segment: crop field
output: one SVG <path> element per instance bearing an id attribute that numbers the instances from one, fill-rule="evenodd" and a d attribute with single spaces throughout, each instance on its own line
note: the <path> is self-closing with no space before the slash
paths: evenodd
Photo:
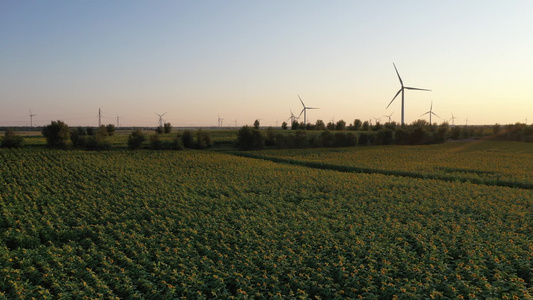
<path id="1" fill-rule="evenodd" d="M 273 150 L 252 152 L 253 155 L 265 158 L 285 159 L 289 162 L 312 163 L 318 163 L 326 165 L 358 169 L 369 173 L 404 174 L 408 176 L 454 180 L 468 180 L 479 183 L 488 183 L 497 185 L 522 186 L 533 188 L 533 147 L 530 143 L 495 141 L 476 141 L 472 142 L 453 142 L 424 146 L 390 146 L 362 147 L 335 149 L 305 149 L 297 151 L 291 150 Z"/>
<path id="2" fill-rule="evenodd" d="M 239 156 L 217 151 L 185 150 L 181 151 L 119 150 L 96 152 L 73 150 L 66 151 L 41 148 L 0 149 L 0 296 L 9 299 L 151 299 L 208 298 L 269 299 L 273 298 L 330 299 L 354 298 L 377 299 L 453 299 L 462 298 L 523 299 L 533 297 L 533 189 L 481 184 L 470 182 L 369 173 L 344 172 L 304 165 L 311 162 L 428 174 L 443 172 L 456 176 L 483 176 L 495 173 L 506 181 L 531 181 L 531 144 L 495 143 L 490 147 L 469 143 L 448 143 L 436 146 L 365 147 L 348 149 L 273 150 L 251 153 L 257 156 L 284 158 L 303 162 L 299 165 Z M 479 173 L 456 171 L 460 169 L 483 171 Z"/>

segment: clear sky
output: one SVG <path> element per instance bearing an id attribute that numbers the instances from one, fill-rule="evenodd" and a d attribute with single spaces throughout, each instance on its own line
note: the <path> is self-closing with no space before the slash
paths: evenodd
<path id="1" fill-rule="evenodd" d="M 223 119 L 223 126 L 252 124 L 255 119 L 261 119 L 261 125 L 279 125 L 290 117 L 290 109 L 298 115 L 302 108 L 297 95 L 309 106 L 321 108 L 308 111 L 308 121 L 328 121 L 380 118 L 393 113 L 392 119 L 399 122 L 401 114 L 401 98 L 385 108 L 401 86 L 392 64 L 395 63 L 406 86 L 431 89 L 431 92 L 405 91 L 405 122 L 410 123 L 429 110 L 432 100 L 434 112 L 443 119 L 433 118 L 439 123 L 455 114 L 455 124 L 505 124 L 533 120 L 533 1 L 354 1 L 257 1 L 253 0 L 231 1 L 34 1 L 0 0 L 0 126 L 29 126 L 31 108 L 34 125 L 47 125 L 52 120 L 62 120 L 71 125 L 97 125 L 98 108 L 102 110 L 102 122 L 116 124 L 117 115 L 122 126 L 157 126 L 159 113 L 168 112 L 163 118 L 174 126 L 216 126 L 218 115 Z"/>

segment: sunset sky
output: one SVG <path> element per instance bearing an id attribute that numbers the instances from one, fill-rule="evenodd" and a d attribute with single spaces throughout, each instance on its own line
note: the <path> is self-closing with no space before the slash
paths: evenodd
<path id="1" fill-rule="evenodd" d="M 395 63 L 406 86 L 431 89 L 431 92 L 405 91 L 405 122 L 410 123 L 428 111 L 433 100 L 434 122 L 440 123 L 455 114 L 457 124 L 487 124 L 524 122 L 533 123 L 533 1 L 215 1 L 28 1 L 0 0 L 0 126 L 26 126 L 30 123 L 29 110 L 34 114 L 33 125 L 47 125 L 52 120 L 62 120 L 72 126 L 97 126 L 98 108 L 102 109 L 102 123 L 115 123 L 120 116 L 120 126 L 157 126 L 159 113 L 168 112 L 163 118 L 174 126 L 216 126 L 218 116 L 224 119 L 223 126 L 252 124 L 255 119 L 261 119 L 261 125 L 279 125 L 290 117 L 290 110 L 299 115 L 302 108 L 297 95 L 309 106 L 321 108 L 308 111 L 308 121 L 330 121 L 379 118 L 384 122 L 389 114 L 399 123 L 401 115 L 401 99 L 386 107 L 401 86 L 392 64 Z"/>

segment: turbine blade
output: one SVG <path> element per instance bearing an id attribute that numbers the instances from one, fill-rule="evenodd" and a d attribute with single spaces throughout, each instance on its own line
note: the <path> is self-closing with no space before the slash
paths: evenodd
<path id="1" fill-rule="evenodd" d="M 318 108 L 310 107 L 306 107 L 306 109 L 320 109 Z"/>
<path id="2" fill-rule="evenodd" d="M 421 115 L 419 116 L 421 116 L 431 113 L 429 111 Z"/>
<path id="3" fill-rule="evenodd" d="M 440 118 L 441 117 L 436 114 L 432 112 L 432 114 Z"/>
<path id="4" fill-rule="evenodd" d="M 393 64 L 394 67 L 400 82 L 402 87 L 403 87 L 403 82 L 396 67 L 394 63 Z"/>
<path id="5" fill-rule="evenodd" d="M 393 98 L 386 108 L 388 108 L 392 103 L 395 99 L 400 93 L 402 90 L 401 88 Z"/>
<path id="6" fill-rule="evenodd" d="M 305 108 L 305 105 L 303 101 L 299 95 L 298 94 L 299 99 L 301 102 L 303 107 Z"/>
<path id="7" fill-rule="evenodd" d="M 304 108 L 299 115 L 298 118 L 299 119 L 301 115 L 302 115 L 305 110 L 305 108 Z"/>
<path id="8" fill-rule="evenodd" d="M 430 91 L 432 90 L 426 89 L 417 88 L 409 87 L 404 87 L 405 89 L 414 90 L 429 91 Z"/>

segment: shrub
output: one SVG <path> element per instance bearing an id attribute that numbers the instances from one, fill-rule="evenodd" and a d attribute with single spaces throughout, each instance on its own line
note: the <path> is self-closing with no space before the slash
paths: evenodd
<path id="1" fill-rule="evenodd" d="M 326 147 L 333 147 L 335 143 L 335 137 L 333 133 L 331 131 L 327 130 L 320 134 L 320 142 L 321 146 Z"/>
<path id="2" fill-rule="evenodd" d="M 182 143 L 185 148 L 192 148 L 195 146 L 194 141 L 194 136 L 191 130 L 185 130 L 181 136 L 182 140 Z"/>
<path id="3" fill-rule="evenodd" d="M 70 131 L 68 125 L 63 122 L 59 120 L 57 121 L 52 121 L 50 125 L 43 127 L 42 132 L 43 136 L 46 138 L 48 146 L 54 148 L 60 148 L 64 149 L 70 147 L 72 143 L 70 136 Z"/>
<path id="4" fill-rule="evenodd" d="M 86 142 L 86 135 L 87 137 L 86 129 L 82 127 L 78 127 L 76 128 L 71 128 L 70 131 L 71 140 L 74 147 L 84 147 Z"/>
<path id="5" fill-rule="evenodd" d="M 288 125 L 287 122 L 283 122 L 281 126 L 281 127 L 283 130 L 287 130 L 288 129 Z"/>
<path id="6" fill-rule="evenodd" d="M 108 134 L 107 127 L 103 125 L 99 127 L 94 135 L 87 138 L 85 144 L 86 149 L 91 150 L 110 150 L 111 148 L 111 143 L 107 140 Z"/>
<path id="7" fill-rule="evenodd" d="M 326 124 L 321 120 L 317 120 L 315 124 L 315 129 L 318 130 L 326 130 Z"/>
<path id="8" fill-rule="evenodd" d="M 356 146 L 358 140 L 357 136 L 350 132 L 351 133 L 346 133 L 337 132 L 335 135 L 334 140 L 335 138 L 334 146 L 337 147 L 349 147 Z"/>
<path id="9" fill-rule="evenodd" d="M 268 127 L 266 131 L 266 135 L 265 144 L 268 146 L 273 146 L 277 144 L 276 141 L 276 135 L 274 130 L 272 127 Z"/>
<path id="10" fill-rule="evenodd" d="M 145 134 L 140 130 L 142 129 L 134 129 L 128 138 L 128 148 L 132 149 L 132 150 L 141 148 L 143 143 L 145 142 L 146 138 Z"/>
<path id="11" fill-rule="evenodd" d="M 255 129 L 259 129 L 260 128 L 260 124 L 259 120 L 255 120 L 253 124 L 253 125 Z"/>
<path id="12" fill-rule="evenodd" d="M 385 128 L 381 128 L 377 133 L 376 138 L 376 144 L 381 145 L 388 145 L 392 144 L 393 140 L 394 133 L 393 130 Z"/>
<path id="13" fill-rule="evenodd" d="M 346 130 L 346 122 L 344 120 L 340 120 L 336 123 L 335 128 L 337 131 L 341 131 Z"/>
<path id="14" fill-rule="evenodd" d="M 156 134 L 162 134 L 164 131 L 163 127 L 160 126 L 155 129 Z"/>
<path id="15" fill-rule="evenodd" d="M 5 133 L 3 138 L 1 141 L 1 146 L 7 148 L 19 148 L 23 145 L 24 141 L 24 139 L 12 129 L 8 129 Z"/>
<path id="16" fill-rule="evenodd" d="M 171 123 L 164 123 L 163 132 L 166 133 L 170 133 L 172 129 L 172 127 Z"/>
<path id="17" fill-rule="evenodd" d="M 403 128 L 396 128 L 396 130 L 394 132 L 394 143 L 397 144 L 401 145 L 405 145 L 409 143 L 409 134 L 407 130 Z"/>
<path id="18" fill-rule="evenodd" d="M 197 133 L 197 141 L 196 146 L 198 149 L 202 149 L 210 147 L 214 144 L 213 143 L 211 135 L 209 132 L 201 130 L 200 129 Z"/>
<path id="19" fill-rule="evenodd" d="M 259 130 L 248 126 L 243 126 L 238 132 L 238 146 L 241 150 L 262 149 L 265 147 L 265 139 Z"/>
<path id="20" fill-rule="evenodd" d="M 113 136 L 115 132 L 115 125 L 111 124 L 109 124 L 105 127 L 107 132 L 107 133 L 109 136 Z"/>
<path id="21" fill-rule="evenodd" d="M 182 138 L 181 134 L 178 134 L 172 141 L 171 148 L 174 150 L 181 150 L 185 149 Z"/>
<path id="22" fill-rule="evenodd" d="M 158 135 L 157 133 L 150 136 L 150 145 L 151 149 L 158 150 L 164 149 L 163 148 L 163 143 L 161 139 L 159 133 Z"/>

